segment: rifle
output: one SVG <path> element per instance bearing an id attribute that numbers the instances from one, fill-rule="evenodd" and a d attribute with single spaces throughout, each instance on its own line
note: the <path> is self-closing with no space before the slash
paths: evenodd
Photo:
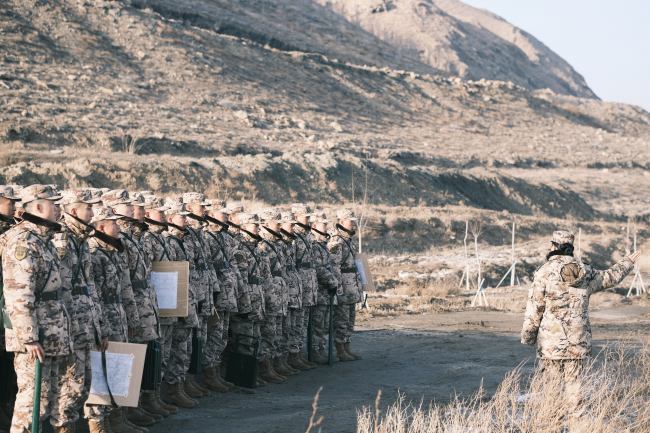
<path id="1" fill-rule="evenodd" d="M 32 424 L 32 433 L 40 433 L 40 407 L 41 393 L 42 371 L 42 366 L 40 360 L 36 357 L 35 364 L 34 393 L 33 396 Z"/>
<path id="2" fill-rule="evenodd" d="M 330 293 L 329 298 L 329 324 L 328 347 L 328 365 L 332 366 L 334 362 L 333 350 L 334 340 L 334 304 L 333 306 L 334 300 L 334 293 Z"/>
<path id="3" fill-rule="evenodd" d="M 312 229 L 313 228 L 309 225 L 303 224 L 298 222 L 294 222 L 293 224 L 298 226 L 302 228 L 307 232 L 311 231 Z"/>
<path id="4" fill-rule="evenodd" d="M 56 231 L 61 231 L 63 226 L 59 223 L 48 220 L 27 212 L 23 212 L 21 215 L 21 219 L 42 226 L 44 226 Z"/>
<path id="5" fill-rule="evenodd" d="M 265 226 L 262 226 L 263 230 L 264 229 L 275 237 L 279 240 L 283 240 L 283 235 Z"/>
<path id="6" fill-rule="evenodd" d="M 145 217 L 144 220 L 148 225 L 154 225 L 167 228 L 168 226 L 168 224 L 164 222 L 161 222 Z"/>
<path id="7" fill-rule="evenodd" d="M 318 234 L 326 238 L 326 239 L 330 239 L 331 235 L 327 233 L 323 232 L 312 227 L 312 231 L 313 231 Z"/>
<path id="8" fill-rule="evenodd" d="M 115 248 L 120 252 L 124 251 L 124 246 L 121 240 L 118 238 L 113 237 L 105 233 L 95 229 L 92 225 L 88 224 L 82 220 L 75 216 L 68 213 L 65 214 L 69 216 L 79 223 L 87 229 L 88 229 L 88 236 L 94 237 Z"/>

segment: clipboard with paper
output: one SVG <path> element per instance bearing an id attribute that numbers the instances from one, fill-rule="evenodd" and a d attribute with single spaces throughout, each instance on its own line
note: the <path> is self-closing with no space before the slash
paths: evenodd
<path id="1" fill-rule="evenodd" d="M 152 263 L 151 284 L 154 288 L 156 292 L 160 317 L 188 317 L 189 285 L 189 263 L 186 261 L 157 261 Z"/>
<path id="2" fill-rule="evenodd" d="M 91 351 L 90 358 L 92 374 L 90 392 L 87 403 L 99 405 L 112 405 L 112 398 L 118 406 L 137 407 L 139 399 L 147 346 L 143 344 L 136 344 L 116 342 L 110 342 L 104 356 L 102 360 L 102 353 L 97 351 Z"/>

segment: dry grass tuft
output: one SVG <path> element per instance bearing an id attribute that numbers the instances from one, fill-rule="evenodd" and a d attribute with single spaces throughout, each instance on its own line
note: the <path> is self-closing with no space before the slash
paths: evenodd
<path id="1" fill-rule="evenodd" d="M 381 412 L 379 401 L 375 401 L 374 408 L 366 407 L 359 411 L 357 433 L 546 433 L 568 432 L 581 433 L 645 433 L 650 431 L 650 346 L 647 342 L 643 344 L 622 344 L 605 350 L 586 368 L 581 387 L 582 402 L 577 405 L 568 399 L 559 377 L 537 371 L 531 376 L 525 376 L 518 367 L 505 378 L 492 398 L 487 398 L 482 387 L 469 399 L 457 398 L 450 403 L 443 405 L 432 404 L 428 407 L 408 403 L 404 395 L 400 395 L 397 401 Z"/>

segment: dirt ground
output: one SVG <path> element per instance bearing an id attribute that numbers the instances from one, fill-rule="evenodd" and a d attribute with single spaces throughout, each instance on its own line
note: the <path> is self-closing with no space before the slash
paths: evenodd
<path id="1" fill-rule="evenodd" d="M 184 411 L 152 429 L 152 433 L 164 433 L 177 431 L 239 433 L 304 432 L 311 412 L 311 403 L 319 387 L 323 387 L 319 403 L 319 414 L 324 416 L 323 433 L 355 432 L 356 412 L 365 405 L 373 405 L 378 390 L 382 391 L 382 405 L 388 404 L 401 392 L 414 402 L 447 401 L 455 394 L 466 395 L 475 391 L 482 382 L 488 392 L 493 392 L 506 372 L 524 362 L 525 370 L 534 366 L 534 349 L 520 345 L 518 335 L 523 316 L 519 313 L 476 311 L 401 316 L 392 318 L 374 318 L 362 323 L 354 339 L 356 347 L 365 357 L 359 362 L 335 364 L 332 368 L 323 367 L 292 377 L 284 384 L 272 385 L 256 390 L 254 394 L 234 393 L 211 396 L 202 400 L 199 408 Z M 650 322 L 650 308 L 634 305 L 619 305 L 592 312 L 595 346 L 637 333 L 646 333 Z"/>

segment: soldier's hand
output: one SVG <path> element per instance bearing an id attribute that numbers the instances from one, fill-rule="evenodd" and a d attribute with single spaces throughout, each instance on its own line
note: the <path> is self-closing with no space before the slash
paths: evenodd
<path id="1" fill-rule="evenodd" d="M 103 352 L 107 350 L 109 341 L 108 342 L 108 338 L 103 338 L 101 342 L 101 351 Z"/>
<path id="2" fill-rule="evenodd" d="M 641 251 L 636 251 L 628 256 L 628 260 L 629 259 L 634 263 L 636 263 L 638 260 L 641 254 Z"/>
<path id="3" fill-rule="evenodd" d="M 30 356 L 31 359 L 34 360 L 37 358 L 42 362 L 44 362 L 44 360 L 45 356 L 44 351 L 40 343 L 29 343 L 25 345 L 26 347 L 27 352 Z"/>

